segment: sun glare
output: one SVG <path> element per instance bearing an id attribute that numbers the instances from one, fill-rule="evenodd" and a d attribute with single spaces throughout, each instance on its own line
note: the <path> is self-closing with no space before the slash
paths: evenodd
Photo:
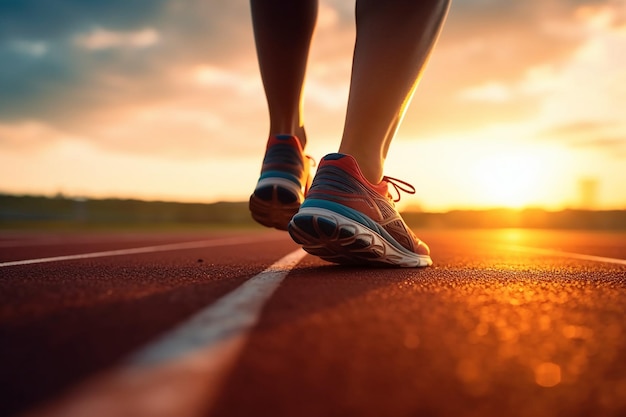
<path id="1" fill-rule="evenodd" d="M 476 186 L 475 190 L 485 205 L 519 208 L 533 204 L 537 201 L 538 192 L 541 187 L 541 179 L 546 169 L 537 155 L 525 150 L 517 148 L 510 149 L 495 149 L 479 157 L 471 164 L 470 173 Z"/>
<path id="2" fill-rule="evenodd" d="M 466 134 L 461 137 L 440 138 L 397 142 L 386 165 L 392 177 L 411 179 L 417 186 L 416 196 L 404 197 L 401 203 L 407 207 L 412 204 L 427 210 L 442 211 L 453 209 L 528 208 L 561 209 L 569 205 L 581 174 L 579 161 L 563 146 L 535 141 L 523 142 L 531 135 L 525 134 L 522 139 L 500 139 L 519 132 L 497 132 L 491 136 L 488 132 L 480 132 L 474 136 Z"/>

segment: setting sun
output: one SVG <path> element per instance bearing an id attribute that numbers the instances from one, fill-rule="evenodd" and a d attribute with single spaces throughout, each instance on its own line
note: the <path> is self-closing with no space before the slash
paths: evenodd
<path id="1" fill-rule="evenodd" d="M 536 200 L 538 191 L 541 186 L 541 179 L 546 170 L 546 166 L 542 164 L 538 156 L 519 149 L 500 149 L 489 153 L 472 162 L 469 173 L 476 185 L 475 189 L 481 200 L 490 205 L 518 208 L 531 204 Z"/>

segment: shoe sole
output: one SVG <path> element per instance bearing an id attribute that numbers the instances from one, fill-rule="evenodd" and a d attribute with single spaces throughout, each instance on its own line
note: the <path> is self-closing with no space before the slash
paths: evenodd
<path id="1" fill-rule="evenodd" d="M 287 230 L 289 222 L 298 211 L 304 197 L 296 185 L 291 182 L 278 178 L 267 178 L 259 182 L 255 191 L 251 196 L 249 202 L 249 209 L 254 220 L 266 227 L 272 227 L 281 230 Z M 294 202 L 284 202 L 284 195 L 291 195 Z M 259 196 L 256 191 L 262 189 L 264 190 L 263 197 Z M 271 190 L 268 197 L 268 189 Z"/>
<path id="2" fill-rule="evenodd" d="M 424 267 L 432 265 L 432 261 L 429 255 L 420 255 L 407 250 L 403 251 L 375 231 L 355 221 L 328 209 L 310 207 L 301 209 L 289 222 L 288 231 L 295 242 L 302 245 L 305 251 L 329 262 L 347 265 L 364 265 L 371 266 Z"/>

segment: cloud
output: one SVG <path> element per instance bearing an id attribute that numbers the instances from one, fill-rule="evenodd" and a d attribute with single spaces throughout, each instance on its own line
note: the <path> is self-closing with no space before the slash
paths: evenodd
<path id="1" fill-rule="evenodd" d="M 84 34 L 80 34 L 75 37 L 75 43 L 87 49 L 94 50 L 106 49 L 110 48 L 119 47 L 142 48 L 151 46 L 155 44 L 159 41 L 159 33 L 155 30 L 151 28 L 146 28 L 134 31 L 112 31 L 100 28 L 96 28 Z"/>
<path id="2" fill-rule="evenodd" d="M 553 140 L 565 143 L 572 147 L 593 149 L 608 152 L 617 157 L 626 157 L 626 125 L 623 121 L 617 120 L 610 121 L 594 120 L 582 120 L 575 122 L 557 125 L 543 131 L 540 136 L 544 139 Z"/>
<path id="3" fill-rule="evenodd" d="M 186 78 L 197 85 L 205 88 L 219 90 L 228 90 L 229 93 L 235 93 L 239 95 L 247 95 L 253 92 L 258 93 L 259 82 L 257 74 L 251 75 L 229 70 L 212 65 L 201 65 L 191 69 Z"/>
<path id="4" fill-rule="evenodd" d="M 444 134 L 457 134 L 479 130 L 490 124 L 539 122 L 546 123 L 549 118 L 564 119 L 568 108 L 573 108 L 572 118 L 581 117 L 587 96 L 598 100 L 599 108 L 614 117 L 613 113 L 626 98 L 621 94 L 626 63 L 622 53 L 598 54 L 598 50 L 620 50 L 626 47 L 623 31 L 623 7 L 617 1 L 554 1 L 504 2 L 492 0 L 462 1 L 453 2 L 450 15 L 400 132 L 411 132 L 413 136 L 434 136 Z M 594 52 L 596 56 L 580 56 Z"/>
<path id="5" fill-rule="evenodd" d="M 490 82 L 479 86 L 471 87 L 461 91 L 458 95 L 463 99 L 473 101 L 498 102 L 505 102 L 511 100 L 513 96 L 513 93 L 510 87 L 502 83 L 494 82 Z"/>
<path id="6" fill-rule="evenodd" d="M 51 138 L 64 138 L 64 134 L 42 123 L 35 121 L 27 121 L 11 124 L 0 124 L 0 148 L 13 150 L 17 149 L 32 152 L 42 151 L 48 148 L 52 143 Z"/>
<path id="7" fill-rule="evenodd" d="M 613 122 L 609 123 L 589 120 L 579 121 L 572 123 L 565 124 L 554 126 L 543 133 L 548 137 L 568 138 L 573 135 L 592 136 L 596 136 L 614 128 L 619 127 L 619 122 Z"/>
<path id="8" fill-rule="evenodd" d="M 215 129 L 206 130 L 208 125 L 215 126 L 218 120 L 233 124 L 234 135 L 242 132 L 241 120 L 250 120 L 250 110 L 261 116 L 263 101 L 256 62 L 250 58 L 254 48 L 246 3 L 225 1 L 116 1 L 108 2 L 60 0 L 41 3 L 27 0 L 16 4 L 0 4 L 0 88 L 0 123 L 11 128 L 4 132 L 18 138 L 28 134 L 26 125 L 34 122 L 55 132 L 64 132 L 119 152 L 192 155 L 192 151 L 171 152 L 174 146 L 183 149 L 205 149 L 200 142 L 211 143 L 210 133 L 217 136 Z M 145 115 L 157 112 L 162 116 L 148 122 Z M 214 78 L 216 74 L 230 77 L 229 83 Z M 60 140 L 61 135 L 49 134 L 48 141 Z M 29 142 L 12 140 L 12 147 L 21 142 L 26 149 Z M 252 82 L 248 74 L 254 74 Z"/>
<path id="9" fill-rule="evenodd" d="M 17 40 L 9 42 L 10 47 L 12 47 L 14 51 L 33 57 L 37 58 L 42 56 L 48 52 L 48 47 L 46 43 L 41 41 L 34 41 Z"/>
<path id="10" fill-rule="evenodd" d="M 122 30 L 133 29 L 152 21 L 159 15 L 167 0 L 135 0 L 131 2 L 124 0 L 109 0 L 105 2 L 94 0 L 49 0 L 44 2 L 36 0 L 20 0 L 0 3 L 0 40 L 21 39 L 32 41 L 37 40 L 57 40 L 66 39 L 77 33 L 93 27 L 99 26 Z"/>
<path id="11" fill-rule="evenodd" d="M 88 51 L 78 47 L 74 41 L 75 36 L 87 33 L 95 28 L 107 28 L 102 34 L 109 34 L 109 44 L 114 38 L 113 34 L 130 33 L 150 26 L 146 23 L 156 20 L 164 3 L 162 0 L 140 0 L 129 2 L 118 0 L 103 2 L 84 0 L 54 0 L 43 2 L 25 0 L 17 2 L 0 2 L 0 60 L 3 64 L 0 69 L 0 121 L 38 120 L 52 124 L 65 124 L 71 116 L 75 118 L 98 103 L 98 76 L 104 68 L 117 68 L 118 72 L 132 76 L 134 67 L 140 66 L 147 56 L 139 54 L 134 58 L 122 54 L 108 53 L 86 55 Z M 130 40 L 136 43 L 143 36 L 144 41 L 150 37 L 150 32 L 140 32 L 138 37 L 135 33 Z"/>
<path id="12" fill-rule="evenodd" d="M 267 125 L 267 112 L 255 56 L 248 3 L 225 0 L 149 0 L 100 2 L 93 0 L 22 1 L 0 4 L 0 62 L 0 124 L 20 130 L 29 122 L 93 142 L 98 146 L 115 151 L 194 157 L 194 149 L 205 153 L 254 152 L 255 145 L 238 145 L 231 137 L 261 136 Z M 623 13 L 619 14 L 619 1 L 550 1 L 506 2 L 498 0 L 458 0 L 452 4 L 451 13 L 401 130 L 424 136 L 479 128 L 491 122 L 513 122 L 534 118 L 543 111 L 546 96 L 556 97 L 555 85 L 569 62 L 595 32 L 615 30 L 623 25 Z M 306 104 L 307 120 L 316 123 L 319 135 L 339 135 L 347 97 L 354 32 L 354 3 L 341 0 L 322 1 L 308 72 Z"/>

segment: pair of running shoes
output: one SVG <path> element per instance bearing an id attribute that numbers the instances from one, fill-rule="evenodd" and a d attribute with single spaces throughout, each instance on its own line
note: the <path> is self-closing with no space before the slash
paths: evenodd
<path id="1" fill-rule="evenodd" d="M 415 187 L 402 181 L 385 176 L 380 184 L 372 184 L 363 176 L 356 160 L 351 155 L 336 153 L 327 154 L 320 162 L 314 179 L 311 179 L 311 160 L 304 152 L 297 137 L 289 135 L 277 135 L 269 138 L 259 180 L 248 204 L 253 218 L 262 225 L 288 231 L 294 241 L 302 246 L 305 251 L 330 262 L 349 265 L 415 267 L 424 267 L 432 264 L 429 247 L 416 236 L 402 219 L 394 204 L 399 197 L 399 189 L 414 194 Z M 395 188 L 398 198 L 394 200 L 389 189 L 390 184 Z"/>

